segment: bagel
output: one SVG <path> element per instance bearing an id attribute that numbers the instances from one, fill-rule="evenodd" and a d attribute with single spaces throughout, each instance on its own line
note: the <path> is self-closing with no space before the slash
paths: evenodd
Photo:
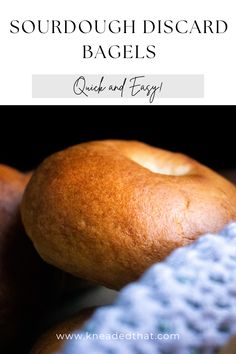
<path id="1" fill-rule="evenodd" d="M 20 211 L 19 207 L 25 187 L 31 175 L 30 173 L 26 174 L 21 173 L 16 170 L 5 165 L 0 165 L 0 352 L 5 354 L 20 352 L 27 346 L 25 332 L 30 337 L 33 325 L 46 304 L 48 300 L 54 298 L 60 288 L 62 280 L 60 276 L 61 272 L 51 267 L 41 259 L 33 247 L 32 243 L 26 235 L 20 217 Z"/>
<path id="2" fill-rule="evenodd" d="M 235 335 L 230 338 L 230 339 L 218 354 L 236 354 L 236 335 Z"/>
<path id="3" fill-rule="evenodd" d="M 118 289 L 137 278 L 152 264 L 163 259 L 175 248 L 191 243 L 201 234 L 218 231 L 228 222 L 236 218 L 236 187 L 213 171 L 185 155 L 170 152 L 135 141 L 106 140 L 83 143 L 54 154 L 45 160 L 36 171 L 25 191 L 21 208 L 23 223 L 28 234 L 42 258 L 49 263 L 77 276 L 112 288 Z"/>
<path id="4" fill-rule="evenodd" d="M 63 334 L 70 335 L 74 332 L 77 333 L 84 324 L 91 316 L 95 309 L 96 308 L 91 308 L 93 307 L 84 309 L 77 314 L 50 329 L 39 338 L 34 345 L 29 354 L 54 354 L 60 352 L 60 353 L 64 351 L 64 346 L 67 341 L 66 337 L 59 338 L 60 334 L 65 335 Z"/>

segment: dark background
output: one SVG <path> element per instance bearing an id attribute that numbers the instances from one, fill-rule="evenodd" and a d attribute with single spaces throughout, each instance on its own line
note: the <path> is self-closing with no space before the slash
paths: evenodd
<path id="1" fill-rule="evenodd" d="M 163 108 L 147 109 L 134 110 L 130 107 L 121 110 L 116 107 L 109 108 L 107 117 L 103 115 L 108 107 L 97 107 L 93 109 L 86 107 L 82 108 L 78 107 L 72 111 L 67 106 L 57 109 L 50 107 L 42 109 L 38 107 L 28 111 L 27 117 L 23 114 L 27 108 L 22 109 L 17 109 L 15 115 L 16 119 L 6 116 L 2 117 L 0 139 L 0 163 L 5 163 L 23 170 L 29 170 L 35 168 L 45 157 L 54 152 L 65 148 L 71 145 L 90 140 L 114 138 L 119 139 L 136 139 L 166 149 L 185 153 L 215 169 L 236 168 L 236 135 L 232 118 L 222 118 L 211 115 L 208 108 L 206 114 L 200 112 L 193 115 L 195 109 L 191 108 L 186 118 L 181 115 L 181 110 L 168 110 L 168 116 Z M 36 110 L 40 116 L 36 116 Z"/>
<path id="2" fill-rule="evenodd" d="M 214 115 L 212 111 L 200 112 L 191 107 L 188 112 L 187 117 L 183 117 L 182 108 L 169 110 L 159 108 L 149 109 L 133 109 L 132 107 L 120 109 L 112 107 L 105 118 L 104 113 L 107 107 L 99 107 L 94 110 L 89 107 L 83 108 L 77 107 L 72 110 L 67 107 L 55 108 L 36 108 L 30 109 L 23 107 L 1 113 L 0 128 L 0 163 L 5 163 L 25 171 L 33 169 L 46 157 L 52 153 L 78 143 L 96 139 L 137 139 L 155 146 L 174 151 L 180 151 L 215 169 L 225 169 L 236 168 L 236 144 L 234 123 L 232 117 L 225 119 L 225 112 Z M 52 312 L 60 316 L 59 308 L 55 307 Z M 28 352 L 30 334 L 25 340 Z M 66 309 L 60 303 L 61 313 Z M 19 348 L 20 343 L 18 343 L 18 353 L 24 353 Z M 70 309 L 72 303 L 70 298 Z"/>

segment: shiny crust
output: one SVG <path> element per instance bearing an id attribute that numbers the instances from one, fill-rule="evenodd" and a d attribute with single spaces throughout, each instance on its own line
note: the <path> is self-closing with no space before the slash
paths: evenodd
<path id="1" fill-rule="evenodd" d="M 24 225 L 37 250 L 44 260 L 64 270 L 82 278 L 117 289 L 140 276 L 147 267 L 167 256 L 175 248 L 189 243 L 196 239 L 200 234 L 217 231 L 226 223 L 236 218 L 236 188 L 222 177 L 206 167 L 183 155 L 169 152 L 134 141 L 115 141 L 109 140 L 80 144 L 53 155 L 44 161 L 33 176 L 25 192 L 21 210 Z"/>

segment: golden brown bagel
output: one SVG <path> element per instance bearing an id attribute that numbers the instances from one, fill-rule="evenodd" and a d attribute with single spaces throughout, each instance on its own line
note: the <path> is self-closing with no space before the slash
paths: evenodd
<path id="1" fill-rule="evenodd" d="M 58 339 L 58 335 L 65 334 L 69 335 L 73 332 L 77 333 L 83 325 L 90 317 L 96 308 L 88 308 L 81 311 L 75 315 L 71 318 L 64 321 L 58 324 L 43 334 L 35 344 L 31 350 L 30 354 L 54 354 L 58 352 L 63 353 L 63 348 L 67 341 L 66 338 Z"/>
<path id="2" fill-rule="evenodd" d="M 210 169 L 183 155 L 169 152 L 134 141 L 115 141 L 109 140 L 80 144 L 53 155 L 44 161 L 33 176 L 25 192 L 22 205 L 22 218 L 27 232 L 39 253 L 46 261 L 77 276 L 114 288 L 119 288 L 138 277 L 148 267 L 153 263 L 161 260 L 175 248 L 189 243 L 205 232 L 219 230 L 226 223 L 236 218 L 236 189 L 232 184 Z"/>
<path id="3" fill-rule="evenodd" d="M 19 207 L 25 187 L 30 177 L 30 174 L 25 175 L 5 165 L 0 165 L 0 352 L 5 354 L 13 351 L 13 353 L 20 352 L 27 346 L 26 339 L 30 343 L 30 336 L 35 319 L 43 308 L 48 300 L 57 294 L 61 283 L 59 276 L 60 272 L 47 265 L 38 255 L 31 242 L 26 235 L 21 222 Z"/>

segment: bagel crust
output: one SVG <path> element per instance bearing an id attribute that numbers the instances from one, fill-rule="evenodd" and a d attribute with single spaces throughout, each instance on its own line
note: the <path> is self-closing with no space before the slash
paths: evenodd
<path id="1" fill-rule="evenodd" d="M 161 260 L 177 247 L 189 244 L 202 234 L 208 232 L 216 232 L 226 224 L 236 218 L 236 187 L 215 172 L 184 155 L 163 150 L 135 141 L 106 140 L 83 143 L 52 155 L 39 166 L 26 189 L 21 208 L 23 222 L 27 232 L 39 253 L 45 261 L 77 276 L 113 288 L 118 289 L 137 278 L 152 264 Z"/>
<path id="2" fill-rule="evenodd" d="M 86 308 L 82 310 L 78 313 L 72 317 L 56 325 L 41 336 L 37 341 L 30 352 L 30 354 L 50 354 L 61 353 L 65 352 L 65 346 L 68 340 L 69 339 L 63 338 L 64 339 L 57 338 L 61 335 L 65 334 L 69 335 L 73 332 L 78 333 L 81 328 L 85 323 L 92 315 L 96 308 L 92 307 L 90 308 Z"/>

